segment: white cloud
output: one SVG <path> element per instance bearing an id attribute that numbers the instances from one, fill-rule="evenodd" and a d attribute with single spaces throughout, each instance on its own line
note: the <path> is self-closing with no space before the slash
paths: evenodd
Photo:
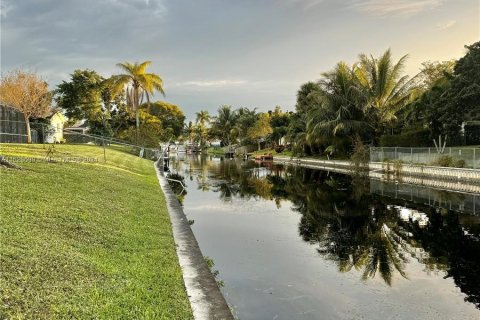
<path id="1" fill-rule="evenodd" d="M 8 2 L 4 0 L 1 4 L 0 2 L 0 17 L 2 18 L 6 18 L 8 14 L 9 10 L 10 12 L 12 8 L 12 5 L 8 3 Z"/>
<path id="2" fill-rule="evenodd" d="M 290 0 L 288 1 L 294 4 L 297 4 L 303 7 L 303 9 L 309 9 L 314 7 L 324 2 L 324 0 Z"/>
<path id="3" fill-rule="evenodd" d="M 451 20 L 447 22 L 442 24 L 438 24 L 437 26 L 437 30 L 445 30 L 452 27 L 456 24 L 457 21 L 455 20 Z"/>
<path id="4" fill-rule="evenodd" d="M 445 1 L 443 0 L 360 0 L 352 3 L 350 7 L 369 14 L 377 16 L 411 16 L 423 11 L 437 7 Z"/>
<path id="5" fill-rule="evenodd" d="M 195 81 L 188 81 L 175 84 L 178 86 L 183 86 L 204 87 L 221 87 L 236 86 L 240 85 L 245 84 L 248 82 L 244 80 L 197 80 Z"/>

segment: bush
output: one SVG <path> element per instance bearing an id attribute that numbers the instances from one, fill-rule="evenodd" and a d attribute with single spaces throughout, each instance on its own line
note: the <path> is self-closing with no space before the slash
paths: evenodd
<path id="1" fill-rule="evenodd" d="M 275 146 L 274 150 L 278 153 L 280 153 L 284 151 L 285 150 L 285 146 L 283 145 L 277 145 L 279 146 Z"/>
<path id="2" fill-rule="evenodd" d="M 385 147 L 428 147 L 432 145 L 432 142 L 430 138 L 430 129 L 416 129 L 418 130 L 404 132 L 400 134 L 394 135 L 384 135 L 380 137 L 380 146 Z"/>
<path id="3" fill-rule="evenodd" d="M 436 159 L 435 161 L 431 162 L 431 165 L 435 166 L 446 167 L 451 167 L 464 168 L 466 163 L 465 164 L 465 160 L 461 159 L 458 160 L 448 155 L 443 155 Z"/>
<path id="4" fill-rule="evenodd" d="M 480 144 L 480 123 L 469 123 L 471 124 L 466 124 L 464 128 L 465 132 L 465 140 L 467 145 L 475 145 Z"/>

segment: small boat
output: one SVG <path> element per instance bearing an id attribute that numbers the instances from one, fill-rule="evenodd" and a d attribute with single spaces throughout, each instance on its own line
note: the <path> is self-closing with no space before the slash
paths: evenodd
<path id="1" fill-rule="evenodd" d="M 273 156 L 270 152 L 270 154 L 256 155 L 255 156 L 255 160 L 265 161 L 269 161 L 273 160 Z"/>

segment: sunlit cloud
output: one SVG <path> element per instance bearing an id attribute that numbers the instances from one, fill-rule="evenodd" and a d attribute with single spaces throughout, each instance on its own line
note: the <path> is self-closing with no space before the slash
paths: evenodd
<path id="1" fill-rule="evenodd" d="M 452 27 L 456 24 L 457 21 L 455 20 L 451 20 L 447 22 L 442 24 L 438 24 L 437 26 L 437 30 L 445 30 Z"/>
<path id="2" fill-rule="evenodd" d="M 203 87 L 225 87 L 242 85 L 247 83 L 247 81 L 243 80 L 198 80 L 194 81 L 189 81 L 178 83 L 177 82 L 177 86 L 184 86 Z"/>
<path id="3" fill-rule="evenodd" d="M 440 5 L 445 1 L 443 0 L 359 0 L 352 3 L 350 7 L 369 14 L 377 16 L 411 16 L 423 11 L 431 9 Z"/>

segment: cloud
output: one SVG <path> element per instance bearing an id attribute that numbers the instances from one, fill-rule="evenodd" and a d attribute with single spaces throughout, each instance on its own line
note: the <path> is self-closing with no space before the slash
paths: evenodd
<path id="1" fill-rule="evenodd" d="M 457 22 L 456 20 L 451 20 L 447 22 L 442 24 L 438 24 L 437 26 L 437 30 L 445 30 L 454 26 Z"/>
<path id="2" fill-rule="evenodd" d="M 324 0 L 287 0 L 291 3 L 299 5 L 305 9 L 305 10 L 308 9 L 315 7 L 320 4 L 324 2 Z"/>
<path id="3" fill-rule="evenodd" d="M 202 87 L 225 87 L 242 85 L 247 83 L 247 81 L 243 80 L 198 80 L 194 81 L 188 81 L 175 84 L 178 86 L 183 86 Z"/>
<path id="4" fill-rule="evenodd" d="M 0 17 L 4 19 L 5 18 L 7 17 L 8 13 L 12 8 L 12 6 L 8 3 L 5 1 L 2 3 L 0 3 Z"/>
<path id="5" fill-rule="evenodd" d="M 423 11 L 437 7 L 445 1 L 443 0 L 360 0 L 353 2 L 350 6 L 350 8 L 356 9 L 362 12 L 376 16 L 411 16 Z"/>

